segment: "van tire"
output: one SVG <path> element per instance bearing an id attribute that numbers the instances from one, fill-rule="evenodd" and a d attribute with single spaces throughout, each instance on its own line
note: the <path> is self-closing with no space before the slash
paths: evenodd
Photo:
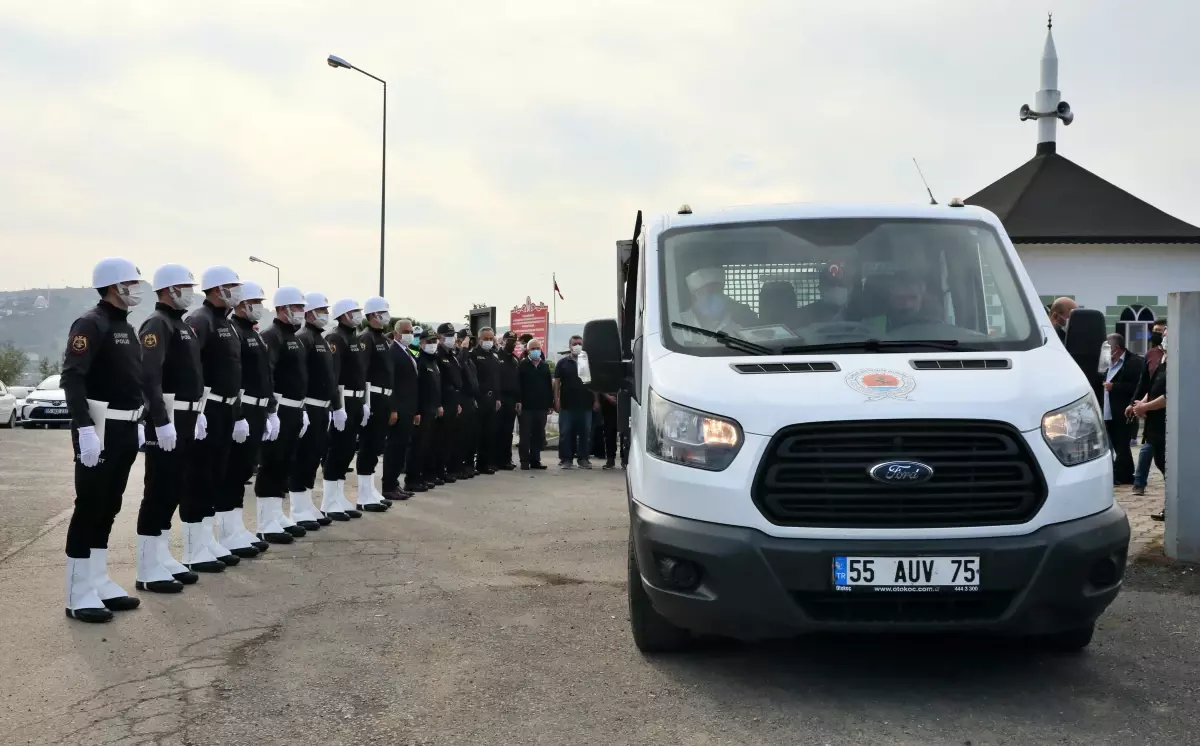
<path id="1" fill-rule="evenodd" d="M 688 648 L 692 638 L 689 631 L 673 624 L 655 610 L 649 597 L 644 588 L 634 549 L 632 537 L 630 537 L 628 549 L 628 575 L 627 584 L 630 624 L 635 644 L 640 651 L 647 654 L 677 652 Z"/>
<path id="2" fill-rule="evenodd" d="M 1077 653 L 1086 648 L 1092 640 L 1095 629 L 1095 623 L 1082 627 L 1064 631 L 1044 636 L 1041 641 L 1045 648 L 1054 652 L 1065 653 Z"/>

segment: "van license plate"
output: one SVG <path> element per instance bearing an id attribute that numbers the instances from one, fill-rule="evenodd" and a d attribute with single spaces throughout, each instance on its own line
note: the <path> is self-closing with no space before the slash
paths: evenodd
<path id="1" fill-rule="evenodd" d="M 833 579 L 835 591 L 913 592 L 934 592 L 941 591 L 964 592 L 978 591 L 980 584 L 980 560 L 979 556 L 891 557 L 860 557 L 836 556 L 833 565 Z"/>

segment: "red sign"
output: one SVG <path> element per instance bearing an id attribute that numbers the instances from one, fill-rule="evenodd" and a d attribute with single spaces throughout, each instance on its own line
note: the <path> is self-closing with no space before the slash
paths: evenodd
<path id="1" fill-rule="evenodd" d="M 549 307 L 543 303 L 534 304 L 529 296 L 524 304 L 514 307 L 510 313 L 510 328 L 519 338 L 527 333 L 541 340 L 546 344 L 549 332 Z M 519 341 L 515 351 L 518 356 L 522 354 L 524 346 Z"/>

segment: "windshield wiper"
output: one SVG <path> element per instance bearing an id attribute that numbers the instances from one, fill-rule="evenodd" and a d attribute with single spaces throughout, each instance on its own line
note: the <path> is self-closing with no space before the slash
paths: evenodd
<path id="1" fill-rule="evenodd" d="M 785 347 L 777 354 L 790 354 L 829 351 L 861 349 L 868 351 L 877 351 L 888 348 L 907 347 L 927 348 L 960 352 L 978 352 L 978 349 L 964 346 L 957 340 L 889 340 L 867 339 L 860 340 Z"/>
<path id="2" fill-rule="evenodd" d="M 715 331 L 676 322 L 672 322 L 671 327 L 695 333 L 715 339 L 731 349 L 736 349 L 756 355 L 773 355 L 778 353 L 770 348 L 729 334 L 721 331 Z"/>

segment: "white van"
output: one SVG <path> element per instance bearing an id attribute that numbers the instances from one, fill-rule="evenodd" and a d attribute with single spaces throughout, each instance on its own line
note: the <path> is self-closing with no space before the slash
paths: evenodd
<path id="1" fill-rule="evenodd" d="M 619 241 L 619 320 L 590 321 L 584 335 L 595 388 L 629 395 L 631 440 L 627 480 L 630 515 L 628 596 L 634 640 L 646 652 L 680 649 L 698 632 L 753 640 L 819 630 L 878 631 L 976 630 L 1039 637 L 1057 649 L 1078 650 L 1090 643 L 1096 620 L 1115 598 L 1122 583 L 1131 529 L 1113 494 L 1111 457 L 1100 406 L 1083 368 L 1095 369 L 1105 325 L 1099 311 L 1076 310 L 1065 343 L 1057 336 L 999 220 L 990 212 L 957 201 L 948 206 L 760 206 L 694 213 L 687 207 L 643 225 L 640 212 L 632 241 Z"/>

